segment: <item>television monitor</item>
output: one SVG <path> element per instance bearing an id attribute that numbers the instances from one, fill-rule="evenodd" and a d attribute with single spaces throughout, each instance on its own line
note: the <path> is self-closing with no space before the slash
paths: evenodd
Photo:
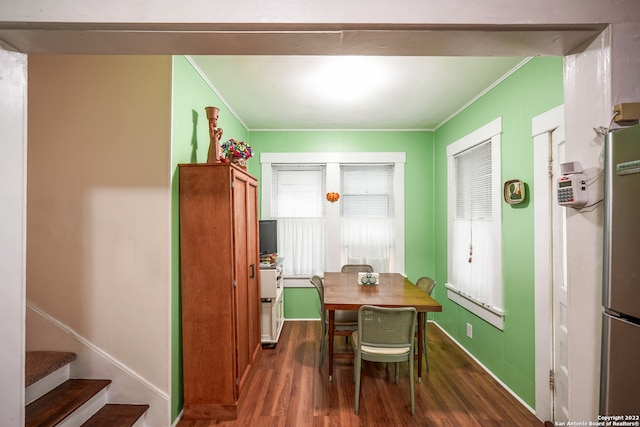
<path id="1" fill-rule="evenodd" d="M 277 254 L 277 220 L 259 220 L 259 235 L 260 251 L 260 255 Z"/>

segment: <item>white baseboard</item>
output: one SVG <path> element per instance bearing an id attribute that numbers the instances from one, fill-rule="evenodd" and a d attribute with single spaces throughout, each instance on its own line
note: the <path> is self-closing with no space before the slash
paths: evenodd
<path id="1" fill-rule="evenodd" d="M 134 371 L 69 327 L 51 316 L 33 304 L 27 301 L 26 314 L 28 329 L 26 349 L 31 350 L 66 351 L 77 353 L 77 359 L 70 364 L 70 378 L 107 379 L 112 380 L 108 393 L 108 403 L 143 404 L 148 404 L 149 408 L 145 414 L 145 425 L 149 427 L 164 427 L 170 425 L 170 398 L 169 394 L 161 390 Z"/>
<path id="2" fill-rule="evenodd" d="M 481 362 L 463 346 L 445 330 L 436 322 L 432 320 L 430 320 L 427 322 L 432 323 L 436 326 L 447 336 L 463 351 L 471 358 L 484 370 L 504 388 L 508 392 L 519 402 L 537 418 L 536 414 L 534 409 L 532 408 L 525 402 L 512 390 L 505 384 L 496 376 Z"/>

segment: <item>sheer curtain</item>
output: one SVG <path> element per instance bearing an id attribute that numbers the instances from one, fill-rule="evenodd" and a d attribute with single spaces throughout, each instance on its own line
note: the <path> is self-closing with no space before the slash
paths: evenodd
<path id="1" fill-rule="evenodd" d="M 449 280 L 463 293 L 477 300 L 493 306 L 493 284 L 492 280 L 493 274 L 492 243 L 491 236 L 493 223 L 489 220 L 454 220 L 454 239 L 456 243 L 453 248 L 452 261 L 452 276 Z"/>
<path id="2" fill-rule="evenodd" d="M 393 262 L 394 236 L 394 220 L 390 218 L 343 218 L 341 222 L 341 241 L 343 253 L 344 264 L 368 264 L 372 266 L 376 272 L 388 272 Z"/>
<path id="3" fill-rule="evenodd" d="M 285 258 L 285 267 L 284 274 L 290 276 L 310 276 L 315 274 L 322 275 L 325 269 L 325 218 L 278 218 L 278 242 L 279 254 Z"/>

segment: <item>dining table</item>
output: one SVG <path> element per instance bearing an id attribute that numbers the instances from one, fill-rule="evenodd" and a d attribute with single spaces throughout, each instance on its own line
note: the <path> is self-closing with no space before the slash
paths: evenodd
<path id="1" fill-rule="evenodd" d="M 418 334 L 418 382 L 421 382 L 422 372 L 423 339 L 425 339 L 422 326 L 427 312 L 442 312 L 442 305 L 400 273 L 378 273 L 376 284 L 361 284 L 358 279 L 358 273 L 324 272 L 324 308 L 328 313 L 329 322 L 328 329 L 328 356 L 329 380 L 332 381 L 333 366 L 334 352 L 335 320 L 335 310 L 352 310 L 357 311 L 362 305 L 371 305 L 383 307 L 413 307 L 417 310 L 418 316 L 417 330 Z"/>

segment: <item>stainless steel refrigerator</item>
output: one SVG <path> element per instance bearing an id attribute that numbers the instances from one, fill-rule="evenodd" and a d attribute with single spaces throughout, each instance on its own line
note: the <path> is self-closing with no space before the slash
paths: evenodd
<path id="1" fill-rule="evenodd" d="M 603 316 L 600 403 L 600 415 L 640 415 L 640 125 L 609 132 L 605 140 L 604 251 Z"/>

